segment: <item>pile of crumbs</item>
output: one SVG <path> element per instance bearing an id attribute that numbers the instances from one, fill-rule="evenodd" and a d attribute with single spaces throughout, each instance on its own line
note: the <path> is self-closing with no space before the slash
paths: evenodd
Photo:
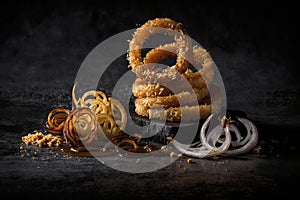
<path id="1" fill-rule="evenodd" d="M 22 137 L 22 141 L 27 145 L 35 145 L 41 147 L 50 146 L 48 147 L 59 146 L 62 144 L 63 140 L 61 137 L 57 136 L 53 136 L 52 134 L 48 134 L 46 135 L 36 130 L 35 129 L 34 133 L 30 133 L 26 136 L 24 136 Z"/>

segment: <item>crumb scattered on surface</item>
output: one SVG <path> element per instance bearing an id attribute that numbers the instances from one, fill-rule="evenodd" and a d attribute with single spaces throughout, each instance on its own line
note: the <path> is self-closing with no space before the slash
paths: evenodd
<path id="1" fill-rule="evenodd" d="M 253 149 L 253 153 L 259 154 L 262 148 L 260 147 L 262 146 L 258 146 Z"/>
<path id="2" fill-rule="evenodd" d="M 51 147 L 55 146 L 59 146 L 62 144 L 63 140 L 61 137 L 52 135 L 53 134 L 48 134 L 46 135 L 36 130 L 35 129 L 34 133 L 30 133 L 26 136 L 24 136 L 22 137 L 22 141 L 27 145 L 35 145 L 40 147 L 44 147 L 48 146 Z"/>
<path id="3" fill-rule="evenodd" d="M 193 159 L 192 158 L 188 158 L 187 160 L 187 164 L 188 162 L 189 164 L 193 162 Z"/>
<path id="4" fill-rule="evenodd" d="M 170 154 L 170 157 L 174 157 L 175 155 L 174 151 L 173 153 L 172 151 Z"/>
<path id="5" fill-rule="evenodd" d="M 171 142 L 173 139 L 173 138 L 169 136 L 165 139 L 167 139 L 167 142 Z"/>

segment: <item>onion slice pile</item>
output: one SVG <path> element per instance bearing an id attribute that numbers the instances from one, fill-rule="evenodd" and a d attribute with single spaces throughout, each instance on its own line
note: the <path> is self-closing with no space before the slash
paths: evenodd
<path id="1" fill-rule="evenodd" d="M 195 144 L 190 145 L 182 144 L 175 140 L 171 142 L 174 146 L 179 152 L 188 156 L 199 158 L 204 158 L 218 156 L 234 156 L 243 154 L 247 153 L 253 149 L 256 145 L 258 141 L 258 132 L 256 126 L 249 120 L 245 118 L 237 118 L 238 121 L 245 126 L 247 132 L 245 137 L 243 138 L 241 134 L 239 129 L 233 123 L 230 119 L 224 117 L 223 123 L 221 123 L 212 129 L 210 132 L 206 133 L 206 130 L 214 114 L 211 114 L 206 120 L 201 128 L 200 135 L 200 141 Z"/>

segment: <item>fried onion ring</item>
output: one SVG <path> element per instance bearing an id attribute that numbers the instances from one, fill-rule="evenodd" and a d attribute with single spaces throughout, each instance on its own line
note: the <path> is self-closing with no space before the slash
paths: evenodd
<path id="1" fill-rule="evenodd" d="M 178 94 L 174 95 L 164 96 L 148 97 L 142 98 L 138 98 L 135 100 L 136 104 L 142 105 L 144 106 L 151 107 L 155 105 L 160 105 L 166 108 L 173 107 L 183 106 L 188 105 L 196 104 L 202 100 L 204 98 L 209 95 L 209 91 L 206 87 L 201 89 L 195 89 L 194 92 L 195 96 L 196 94 L 197 99 L 191 98 L 191 96 L 192 92 L 186 91 L 187 92 L 182 92 Z"/>
<path id="2" fill-rule="evenodd" d="M 184 73 L 180 79 L 179 79 L 166 84 L 168 85 L 172 85 L 172 91 L 167 87 L 161 84 L 157 83 L 156 84 L 148 83 L 145 81 L 139 78 L 136 79 L 132 86 L 132 92 L 135 97 L 137 97 L 142 98 L 147 97 L 166 96 L 171 95 L 185 91 L 191 91 L 191 89 L 201 90 L 204 87 L 206 87 L 206 84 L 202 77 L 200 73 L 194 73 L 190 70 L 188 70 L 188 71 Z"/>
<path id="3" fill-rule="evenodd" d="M 183 28 L 182 24 L 168 18 L 156 18 L 156 19 L 148 21 L 136 30 L 136 31 L 133 35 L 133 37 L 129 44 L 129 52 L 127 58 L 129 62 L 129 66 L 132 67 L 132 71 L 138 75 L 136 76 L 142 77 L 148 74 L 144 74 L 145 68 L 151 71 L 153 71 L 154 65 L 144 65 L 151 61 L 150 55 L 143 60 L 141 52 L 143 45 L 147 39 L 151 36 L 162 32 L 171 36 L 174 37 L 175 43 L 163 45 L 152 51 L 149 55 L 165 52 L 164 53 L 161 60 L 168 57 L 175 57 L 174 51 L 177 53 L 177 57 L 176 64 L 173 66 L 164 70 L 167 74 L 173 70 L 177 70 L 181 73 L 185 72 L 188 66 L 188 62 L 184 60 L 191 44 L 190 40 L 186 36 L 187 32 Z M 164 29 L 174 30 L 175 31 L 167 31 Z M 155 71 L 158 73 L 158 71 L 154 70 Z"/>
<path id="4" fill-rule="evenodd" d="M 164 108 L 160 106 L 154 105 L 150 107 L 146 105 L 140 104 L 138 103 L 140 102 L 135 102 L 135 112 L 139 115 L 144 117 L 162 120 L 166 120 L 171 122 L 186 121 L 184 122 L 190 121 L 194 121 L 196 115 L 197 117 L 199 112 L 200 114 L 200 119 L 203 119 L 207 117 L 213 112 L 213 113 L 217 112 L 221 109 L 221 105 L 222 101 L 221 100 L 218 96 L 219 95 L 218 91 L 214 88 L 212 91 L 211 95 L 215 96 L 214 99 L 214 104 L 212 104 L 211 99 L 212 96 L 207 96 L 201 100 L 198 104 L 199 105 L 187 105 L 179 107 L 170 107 Z M 184 118 L 180 118 L 182 117 L 182 113 L 184 113 Z"/>
<path id="5" fill-rule="evenodd" d="M 200 119 L 203 119 L 207 117 L 211 114 L 211 105 L 207 104 L 203 104 L 205 105 L 201 105 L 182 107 L 173 107 L 169 108 L 164 111 L 160 109 L 148 109 L 148 116 L 151 120 L 151 118 L 163 120 L 166 117 L 167 120 L 173 122 L 177 122 L 181 120 L 182 114 L 183 112 L 184 114 L 184 120 L 187 121 L 191 121 L 195 120 L 195 116 L 199 115 L 200 112 Z"/>
<path id="6" fill-rule="evenodd" d="M 170 57 L 177 57 L 176 62 L 176 64 L 172 67 L 180 73 L 184 73 L 189 65 L 188 61 L 182 56 L 181 57 L 182 46 L 177 44 L 178 43 L 172 43 L 170 44 L 160 45 L 160 46 L 156 48 L 149 51 L 144 59 L 144 64 L 158 63 L 163 60 Z M 160 56 L 155 56 L 158 55 Z"/>
<path id="7" fill-rule="evenodd" d="M 159 68 L 155 69 L 147 68 L 140 71 L 137 75 L 138 77 L 143 79 L 146 83 L 152 83 L 167 84 L 171 82 L 177 82 L 177 84 L 185 83 L 183 79 L 188 80 L 189 83 L 195 87 L 200 88 L 207 84 L 211 83 L 214 77 L 214 68 L 213 61 L 209 53 L 203 48 L 195 45 L 192 49 L 192 55 L 187 57 L 187 59 L 190 63 L 190 65 L 197 69 L 195 73 L 191 69 L 187 69 L 183 74 L 178 73 L 175 69 L 171 68 L 167 68 L 163 69 Z M 146 64 L 152 66 L 154 64 Z M 150 53 L 148 52 L 146 56 Z M 186 85 L 183 87 L 187 87 Z M 156 55 L 159 56 L 161 55 Z"/>
<path id="8" fill-rule="evenodd" d="M 214 71 L 214 66 L 213 61 L 209 53 L 203 48 L 198 46 L 194 46 L 193 49 L 193 55 L 191 60 L 188 60 L 192 62 L 190 63 L 199 71 L 194 72 L 190 69 L 186 71 L 183 75 L 184 79 L 185 77 L 191 85 L 197 85 L 198 83 L 199 87 L 200 87 L 205 84 L 209 84 L 213 80 L 215 72 Z"/>
<path id="9" fill-rule="evenodd" d="M 141 98 L 146 97 L 165 96 L 174 94 L 171 90 L 164 86 L 158 83 L 156 84 L 147 83 L 143 80 L 139 78 L 137 78 L 133 84 L 132 87 L 132 92 L 135 97 L 139 97 Z"/>

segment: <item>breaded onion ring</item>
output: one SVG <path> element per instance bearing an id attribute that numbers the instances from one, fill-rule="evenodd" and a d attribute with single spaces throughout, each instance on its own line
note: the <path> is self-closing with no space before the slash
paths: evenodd
<path id="1" fill-rule="evenodd" d="M 209 90 L 205 87 L 201 89 L 195 89 L 194 92 L 195 96 L 196 94 L 197 99 L 191 98 L 191 96 L 192 92 L 188 91 L 179 93 L 180 94 L 165 96 L 148 97 L 142 98 L 138 98 L 134 101 L 138 104 L 144 106 L 149 107 L 149 108 L 155 105 L 160 105 L 166 108 L 173 107 L 183 106 L 188 105 L 196 104 L 202 100 L 204 98 L 209 95 Z"/>
<path id="2" fill-rule="evenodd" d="M 164 120 L 165 119 L 172 122 L 176 122 L 181 120 L 182 118 L 182 113 L 184 113 L 184 120 L 187 121 L 191 121 L 195 120 L 195 116 L 199 115 L 200 112 L 200 118 L 198 119 L 203 119 L 207 117 L 211 114 L 211 105 L 207 104 L 203 104 L 205 105 L 188 106 L 184 107 L 173 107 L 169 108 L 164 111 L 160 109 L 155 109 L 150 108 L 147 113 L 149 113 L 149 118 Z"/>
<path id="3" fill-rule="evenodd" d="M 197 65 L 197 67 L 201 69 L 195 73 L 191 70 L 187 70 L 182 76 L 178 78 L 174 81 L 167 83 L 168 85 L 172 85 L 172 89 L 175 91 L 172 91 L 166 87 L 160 84 L 155 84 L 147 83 L 147 81 L 137 78 L 132 87 L 132 91 L 134 96 L 138 97 L 137 101 L 141 101 L 140 97 L 144 98 L 146 97 L 165 96 L 184 91 L 188 91 L 192 88 L 202 88 L 206 86 L 206 83 L 210 83 L 213 79 L 214 75 L 213 63 L 211 58 L 208 52 L 204 49 L 197 46 L 193 48 L 193 60 L 194 60 L 193 64 Z M 157 97 L 160 98 L 156 101 L 165 102 L 173 102 L 170 97 Z M 148 102 L 149 98 L 147 98 L 143 101 Z M 154 101 L 153 99 L 150 99 L 150 103 Z M 155 72 L 153 72 L 154 76 L 156 76 Z M 169 105 L 172 106 L 179 106 L 177 105 Z M 207 95 L 205 92 L 205 96 Z"/>
<path id="4" fill-rule="evenodd" d="M 194 67 L 198 69 L 198 71 L 194 72 L 193 71 L 189 69 L 183 74 L 182 75 L 190 84 L 196 87 L 200 87 L 203 85 L 211 83 L 214 77 L 215 71 L 214 73 L 214 68 L 213 61 L 210 55 L 206 50 L 201 47 L 197 46 L 193 46 L 193 58 L 192 62 Z"/>
<path id="5" fill-rule="evenodd" d="M 188 61 L 181 56 L 180 54 L 182 47 L 183 46 L 176 44 L 178 43 L 172 43 L 170 44 L 160 45 L 160 46 L 156 48 L 149 51 L 144 59 L 144 64 L 149 64 L 158 63 L 163 60 L 170 57 L 177 57 L 176 62 L 176 64 L 172 67 L 180 73 L 184 73 L 189 65 Z"/>
<path id="6" fill-rule="evenodd" d="M 145 82 L 150 83 L 154 83 L 167 84 L 173 81 L 174 83 L 176 80 L 177 84 L 185 83 L 182 79 L 187 80 L 194 87 L 200 88 L 207 84 L 211 83 L 214 77 L 214 68 L 213 61 L 209 53 L 203 48 L 195 45 L 192 49 L 192 55 L 186 58 L 197 71 L 193 72 L 191 69 L 187 69 L 183 74 L 178 73 L 175 69 L 171 68 L 166 68 L 164 69 L 158 68 L 154 70 L 152 69 L 144 69 L 140 71 L 138 77 L 142 78 Z M 186 87 L 188 86 L 183 86 Z"/>
<path id="7" fill-rule="evenodd" d="M 48 115 L 47 120 L 44 124 L 44 126 L 47 132 L 54 134 L 63 134 L 63 130 L 65 123 L 66 120 L 70 112 L 68 109 L 62 108 L 54 108 Z"/>
<path id="8" fill-rule="evenodd" d="M 185 36 L 186 32 L 183 28 L 182 24 L 174 21 L 168 18 L 156 18 L 156 19 L 148 21 L 136 30 L 137 31 L 133 34 L 133 38 L 129 44 L 129 52 L 128 56 L 129 66 L 132 67 L 132 71 L 140 77 L 145 75 L 145 68 L 153 72 L 154 65 L 143 65 L 150 62 L 151 57 L 146 57 L 144 61 L 142 57 L 141 50 L 146 40 L 152 35 L 160 33 L 164 29 L 169 29 L 175 31 L 163 31 L 163 33 L 174 37 L 175 43 L 169 44 L 164 45 L 159 47 L 157 51 L 160 53 L 164 52 L 162 60 L 163 59 L 171 56 L 174 57 L 174 51 L 178 52 L 177 53 L 177 57 L 176 64 L 169 68 L 165 69 L 165 72 L 170 72 L 173 70 L 177 70 L 181 73 L 185 72 L 188 66 L 188 62 L 185 61 L 185 56 L 188 51 L 191 44 L 190 40 Z M 150 55 L 158 53 L 154 50 Z"/>
<path id="9" fill-rule="evenodd" d="M 133 84 L 132 87 L 132 92 L 135 97 L 139 97 L 141 98 L 146 97 L 165 96 L 169 95 L 174 94 L 173 92 L 166 87 L 158 83 L 156 84 L 147 83 L 143 80 L 139 78 L 137 78 Z"/>
<path id="10" fill-rule="evenodd" d="M 139 104 L 135 102 L 135 111 L 138 115 L 154 119 L 164 120 L 166 119 L 167 121 L 176 122 L 184 120 L 185 121 L 191 121 L 195 120 L 195 116 L 199 115 L 200 112 L 200 119 L 206 118 L 211 112 L 212 110 L 211 102 L 209 97 L 205 97 L 199 104 L 199 105 L 188 106 L 176 107 L 171 107 L 163 109 L 161 106 L 154 106 L 150 107 Z M 214 110 L 220 109 L 219 108 L 220 102 L 219 102 L 215 105 Z M 184 114 L 184 119 L 181 119 L 182 115 L 183 112 Z"/>
<path id="11" fill-rule="evenodd" d="M 93 142 L 97 141 L 98 135 L 98 121 L 96 115 L 88 108 L 79 108 L 72 110 L 72 112 L 67 117 L 63 131 L 65 137 L 67 141 L 69 141 L 73 147 L 83 146 L 83 142 L 85 144 L 90 144 Z"/>
<path id="12" fill-rule="evenodd" d="M 162 108 L 164 107 L 153 105 L 155 106 L 149 107 L 135 102 L 135 112 L 139 115 L 145 117 L 162 120 L 165 120 L 173 122 L 184 121 L 191 121 L 195 120 L 195 116 L 198 116 L 198 113 L 200 113 L 200 119 L 206 118 L 207 117 L 213 112 L 218 112 L 221 108 L 221 103 L 222 103 L 221 99 L 217 98 L 215 100 L 214 104 L 211 103 L 211 99 L 209 95 L 201 100 L 198 105 L 176 107 Z M 219 95 L 218 92 L 213 89 L 212 94 L 213 95 Z M 184 117 L 182 120 L 182 113 L 184 113 Z"/>
<path id="13" fill-rule="evenodd" d="M 132 92 L 135 97 L 136 97 L 142 98 L 147 97 L 166 96 L 171 95 L 185 91 L 190 91 L 193 89 L 200 90 L 204 87 L 206 87 L 206 85 L 200 74 L 201 73 L 197 74 L 188 75 L 194 72 L 190 71 L 192 70 L 188 70 L 180 79 L 173 81 L 167 84 L 168 85 L 172 85 L 172 91 L 167 87 L 158 83 L 157 84 L 147 83 L 143 80 L 139 78 L 136 79 L 132 86 Z"/>

